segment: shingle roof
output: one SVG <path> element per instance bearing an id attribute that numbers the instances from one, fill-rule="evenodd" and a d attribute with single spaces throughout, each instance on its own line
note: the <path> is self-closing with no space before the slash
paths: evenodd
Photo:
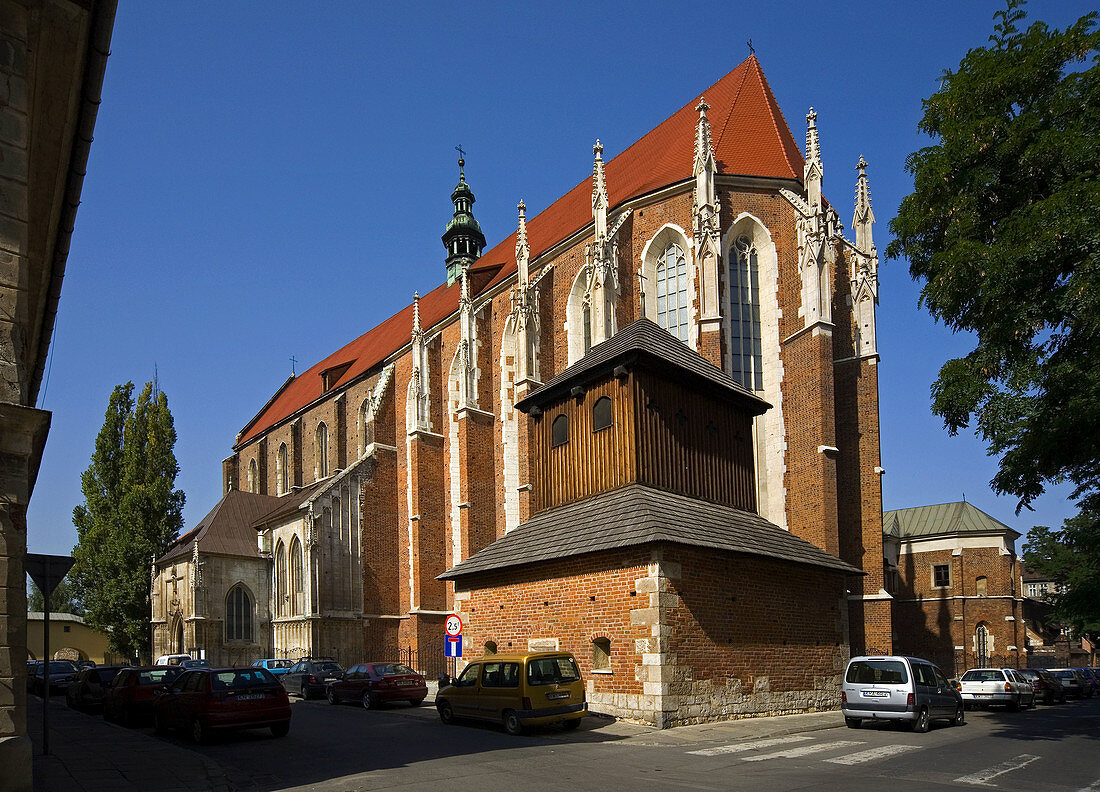
<path id="1" fill-rule="evenodd" d="M 761 414 L 771 406 L 682 342 L 650 320 L 642 318 L 623 328 L 609 339 L 591 348 L 584 357 L 532 392 L 515 405 L 525 413 L 531 406 L 544 404 L 559 397 L 572 385 L 585 379 L 585 375 L 603 373 L 626 359 L 642 359 L 651 367 L 669 370 L 680 376 L 686 375 L 746 404 L 751 414 Z"/>
<path id="2" fill-rule="evenodd" d="M 196 542 L 200 542 L 200 551 L 206 553 L 252 557 L 258 557 L 256 532 L 250 526 L 256 518 L 270 511 L 280 503 L 280 498 L 231 489 L 195 527 L 180 537 L 156 563 L 160 564 L 182 557 L 191 555 Z"/>
<path id="3" fill-rule="evenodd" d="M 275 508 L 256 516 L 250 523 L 250 528 L 254 530 L 283 520 L 288 517 L 297 514 L 305 503 L 319 490 L 331 484 L 331 478 L 327 478 L 294 490 L 278 499 L 279 501 Z"/>
<path id="4" fill-rule="evenodd" d="M 862 571 L 750 512 L 636 484 L 632 484 L 587 499 L 540 513 L 471 557 L 439 576 L 441 580 L 454 579 L 474 573 L 553 560 L 590 553 L 658 542 L 666 542 L 764 556 L 856 574 Z"/>
<path id="5" fill-rule="evenodd" d="M 718 173 L 802 181 L 804 160 L 754 54 L 751 56 L 605 165 L 609 205 L 613 209 L 627 201 L 693 176 L 695 127 L 698 117 L 695 107 L 703 97 L 708 103 Z M 237 448 L 323 396 L 321 372 L 351 362 L 349 367 L 330 388 L 340 387 L 367 373 L 411 341 L 412 313 L 411 304 L 287 383 L 241 431 Z M 587 178 L 528 222 L 527 229 L 532 260 L 591 223 L 591 176 Z M 515 232 L 483 255 L 472 270 L 493 276 L 483 291 L 493 288 L 515 274 Z M 422 326 L 432 328 L 457 310 L 460 286 L 457 281 L 450 286 L 442 285 L 419 300 Z"/>
<path id="6" fill-rule="evenodd" d="M 883 514 L 883 534 L 900 538 L 928 537 L 961 533 L 981 534 L 998 533 L 1009 533 L 1015 538 L 1021 534 L 965 501 L 964 501 L 889 511 Z"/>

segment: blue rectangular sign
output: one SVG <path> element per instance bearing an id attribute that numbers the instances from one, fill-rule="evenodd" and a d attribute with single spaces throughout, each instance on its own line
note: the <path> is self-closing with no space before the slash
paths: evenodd
<path id="1" fill-rule="evenodd" d="M 452 657 L 457 658 L 462 657 L 462 635 L 457 636 L 445 636 L 444 641 L 445 657 Z"/>

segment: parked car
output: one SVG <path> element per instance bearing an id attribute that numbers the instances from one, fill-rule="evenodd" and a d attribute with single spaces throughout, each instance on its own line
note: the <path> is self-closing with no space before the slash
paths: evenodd
<path id="1" fill-rule="evenodd" d="M 279 679 L 289 693 L 293 693 L 307 700 L 313 696 L 324 694 L 328 683 L 340 678 L 343 672 L 339 665 L 331 658 L 304 658 L 293 664 Z"/>
<path id="2" fill-rule="evenodd" d="M 441 674 L 436 699 L 437 711 L 443 724 L 453 724 L 457 718 L 474 718 L 501 723 L 509 734 L 521 734 L 530 726 L 559 723 L 566 729 L 576 728 L 587 711 L 584 684 L 573 656 L 569 653 L 549 652 L 492 655 L 471 662 L 456 680 Z"/>
<path id="3" fill-rule="evenodd" d="M 163 734 L 173 729 L 185 729 L 197 744 L 208 742 L 213 733 L 229 729 L 269 728 L 274 737 L 286 736 L 290 728 L 291 709 L 287 692 L 273 675 L 261 668 L 246 667 L 242 668 L 191 669 L 184 672 L 165 690 L 158 695 L 154 703 L 154 717 L 157 732 Z"/>
<path id="4" fill-rule="evenodd" d="M 93 666 L 81 669 L 69 684 L 66 694 L 66 702 L 70 708 L 84 711 L 97 710 L 101 708 L 106 692 L 114 678 L 125 666 L 105 666 L 97 667 Z"/>
<path id="5" fill-rule="evenodd" d="M 1066 691 L 1067 695 L 1079 699 L 1087 697 L 1087 685 L 1084 684 L 1083 678 L 1076 669 L 1068 668 L 1053 668 L 1048 671 L 1060 680 Z"/>
<path id="6" fill-rule="evenodd" d="M 418 707 L 427 694 L 426 678 L 407 666 L 399 663 L 364 663 L 349 668 L 341 678 L 328 683 L 326 692 L 329 703 L 334 704 L 349 700 L 361 702 L 364 708 L 371 709 L 382 703 L 406 701 Z"/>
<path id="7" fill-rule="evenodd" d="M 1074 669 L 1080 673 L 1080 676 L 1084 679 L 1086 686 L 1085 698 L 1091 697 L 1097 692 L 1098 686 L 1098 681 L 1091 669 L 1083 667 L 1078 667 Z"/>
<path id="8" fill-rule="evenodd" d="M 193 659 L 189 653 L 179 653 L 175 654 L 167 654 L 159 656 L 153 664 L 158 666 L 173 665 L 179 665 L 184 661 Z"/>
<path id="9" fill-rule="evenodd" d="M 69 660 L 51 660 L 49 664 L 49 695 L 66 691 L 70 682 L 79 669 Z M 30 686 L 31 691 L 45 698 L 45 673 L 46 663 L 38 661 Z"/>
<path id="10" fill-rule="evenodd" d="M 29 693 L 33 690 L 33 685 L 37 670 L 40 661 L 27 661 L 27 667 L 26 688 Z"/>
<path id="11" fill-rule="evenodd" d="M 103 699 L 103 715 L 106 720 L 116 720 L 126 726 L 148 721 L 152 714 L 155 692 L 158 687 L 162 689 L 176 679 L 183 670 L 178 666 L 163 666 L 124 668 L 114 678 Z"/>
<path id="12" fill-rule="evenodd" d="M 260 667 L 264 668 L 277 677 L 282 676 L 293 664 L 292 660 L 284 658 L 269 658 L 267 659 L 259 659 L 252 662 L 250 667 Z"/>
<path id="13" fill-rule="evenodd" d="M 1037 669 L 1020 669 L 1018 673 L 1031 682 L 1036 700 L 1042 699 L 1045 704 L 1052 704 L 1056 701 L 1064 704 L 1066 697 L 1066 692 L 1060 680 L 1045 670 Z"/>
<path id="14" fill-rule="evenodd" d="M 859 656 L 850 660 L 845 673 L 841 694 L 841 707 L 846 726 L 859 729 L 863 720 L 886 720 L 907 722 L 914 731 L 927 733 L 933 720 L 942 719 L 948 720 L 954 725 L 961 725 L 966 721 L 962 697 L 938 667 L 926 660 L 904 656 Z"/>
<path id="15" fill-rule="evenodd" d="M 959 680 L 958 689 L 965 704 L 971 707 L 986 707 L 992 705 L 1003 705 L 1012 711 L 1034 704 L 1034 693 L 1030 682 L 1016 675 L 1012 669 L 992 668 L 977 668 L 966 671 Z"/>
<path id="16" fill-rule="evenodd" d="M 185 669 L 198 668 L 210 668 L 211 664 L 205 659 L 191 659 L 189 660 L 183 660 L 179 662 L 180 667 Z"/>

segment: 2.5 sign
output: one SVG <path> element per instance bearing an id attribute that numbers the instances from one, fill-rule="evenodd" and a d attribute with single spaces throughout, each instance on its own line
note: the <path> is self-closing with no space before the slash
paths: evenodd
<path id="1" fill-rule="evenodd" d="M 448 637 L 455 637 L 461 635 L 463 626 L 461 620 L 457 614 L 450 614 L 445 621 L 445 632 Z"/>

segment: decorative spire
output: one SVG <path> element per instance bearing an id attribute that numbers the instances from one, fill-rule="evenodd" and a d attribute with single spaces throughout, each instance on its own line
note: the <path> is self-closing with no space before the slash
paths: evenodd
<path id="1" fill-rule="evenodd" d="M 697 175 L 703 167 L 704 169 L 708 160 L 713 157 L 713 150 L 711 138 L 711 127 L 706 112 L 711 108 L 703 97 L 695 109 L 700 114 L 697 124 L 695 146 L 695 167 L 694 171 Z"/>
<path id="2" fill-rule="evenodd" d="M 595 228 L 595 239 L 597 245 L 603 245 L 607 235 L 607 205 L 608 201 L 604 168 L 604 163 L 602 157 L 603 147 L 598 138 L 593 147 L 594 158 L 593 175 L 593 186 L 592 203 Z"/>
<path id="3" fill-rule="evenodd" d="M 818 131 L 816 124 L 817 115 L 812 106 L 806 116 L 807 125 L 806 148 L 806 159 L 804 171 L 804 180 L 808 198 L 812 210 L 817 212 L 821 205 L 821 187 L 823 174 Z"/>
<path id="4" fill-rule="evenodd" d="M 694 174 L 695 178 L 695 188 L 693 198 L 693 234 L 696 247 L 696 261 L 700 268 L 699 295 L 702 319 L 710 320 L 720 319 L 720 310 L 718 288 L 718 269 L 720 253 L 719 207 L 716 189 L 717 168 L 712 144 L 710 123 L 707 114 L 709 106 L 702 98 L 696 109 L 700 114 L 696 125 Z"/>
<path id="5" fill-rule="evenodd" d="M 518 221 L 517 238 L 515 251 L 517 263 L 519 285 L 525 285 L 529 278 L 528 268 L 530 248 L 528 242 L 525 214 L 526 206 L 522 198 L 517 206 L 518 212 Z"/>
<path id="6" fill-rule="evenodd" d="M 451 198 L 455 208 L 453 216 L 447 225 L 441 240 L 447 252 L 446 260 L 447 282 L 450 286 L 456 281 L 463 266 L 468 266 L 479 258 L 486 243 L 485 238 L 472 212 L 472 208 L 475 198 L 464 178 L 464 153 L 458 145 L 459 156 L 458 163 L 460 171 L 459 181 L 452 194 Z"/>
<path id="7" fill-rule="evenodd" d="M 468 267 L 462 267 L 460 274 L 460 292 L 459 305 L 461 309 L 468 309 L 471 304 L 469 288 Z"/>
<path id="8" fill-rule="evenodd" d="M 855 197 L 855 208 L 853 220 L 853 228 L 856 238 L 856 247 L 862 252 L 870 254 L 874 248 L 872 229 L 874 221 L 869 192 L 869 186 L 866 169 L 868 164 L 861 154 L 856 167 L 858 174 Z"/>

